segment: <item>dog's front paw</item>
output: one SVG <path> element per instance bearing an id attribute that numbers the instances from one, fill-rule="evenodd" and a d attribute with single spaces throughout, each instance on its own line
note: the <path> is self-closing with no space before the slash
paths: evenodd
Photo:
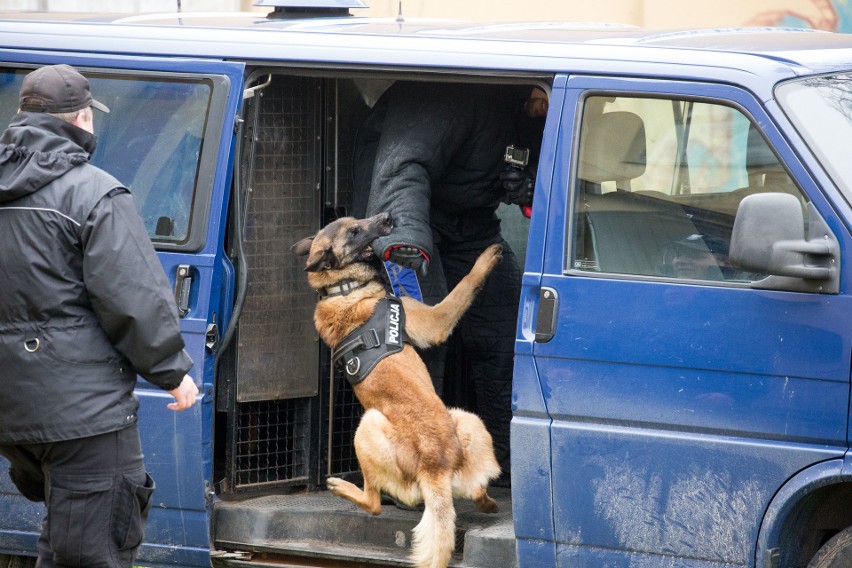
<path id="1" fill-rule="evenodd" d="M 486 276 L 491 273 L 496 266 L 502 261 L 503 246 L 500 244 L 493 244 L 484 250 L 480 255 L 476 263 L 475 268 L 483 271 Z"/>

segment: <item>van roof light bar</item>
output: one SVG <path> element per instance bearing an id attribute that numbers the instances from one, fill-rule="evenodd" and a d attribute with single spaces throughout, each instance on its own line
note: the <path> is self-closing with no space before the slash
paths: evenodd
<path id="1" fill-rule="evenodd" d="M 271 7 L 275 9 L 266 16 L 270 18 L 313 17 L 342 16 L 350 16 L 349 8 L 368 8 L 367 4 L 360 0 L 258 0 L 254 5 L 260 7 Z"/>

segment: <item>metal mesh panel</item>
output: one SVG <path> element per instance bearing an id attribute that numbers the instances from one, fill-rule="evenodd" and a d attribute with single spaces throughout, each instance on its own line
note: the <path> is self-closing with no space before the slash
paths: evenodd
<path id="1" fill-rule="evenodd" d="M 318 384 L 319 347 L 312 319 L 317 294 L 306 283 L 303 260 L 288 250 L 295 241 L 314 233 L 320 225 L 319 184 L 322 175 L 321 112 L 320 82 L 316 79 L 275 76 L 273 82 L 248 103 L 246 118 L 246 161 L 251 171 L 247 185 L 243 245 L 248 265 L 248 290 L 237 333 L 235 373 L 236 396 L 230 454 L 233 458 L 230 478 L 235 489 L 250 489 L 265 484 L 311 484 L 316 473 L 314 417 Z"/>
<path id="2" fill-rule="evenodd" d="M 312 322 L 315 294 L 306 283 L 302 259 L 293 255 L 289 249 L 294 242 L 315 232 L 319 226 L 318 184 L 321 177 L 321 157 L 318 91 L 319 81 L 304 78 L 276 77 L 271 85 L 260 92 L 255 102 L 256 122 L 250 126 L 253 140 L 253 174 L 248 191 L 243 244 L 249 268 L 248 293 L 238 331 L 237 398 L 238 402 L 314 396 L 318 389 L 318 353 L 316 335 Z"/>
<path id="3" fill-rule="evenodd" d="M 331 80 L 327 86 L 326 115 L 331 118 L 326 121 L 327 133 L 326 160 L 330 167 L 326 169 L 328 175 L 326 201 L 336 214 L 350 214 L 353 197 L 352 158 L 356 132 L 368 110 L 353 82 L 345 80 Z M 328 366 L 322 376 L 331 378 L 326 381 L 326 395 L 330 397 L 331 404 L 324 421 L 328 429 L 327 435 L 323 437 L 329 445 L 325 454 L 327 460 L 326 474 L 346 477 L 350 474 L 358 474 L 360 470 L 353 444 L 354 434 L 364 410 L 355 396 L 351 386 L 340 371 L 332 374 Z"/>
<path id="4" fill-rule="evenodd" d="M 360 471 L 354 448 L 353 438 L 363 412 L 363 408 L 355 396 L 351 386 L 341 372 L 335 372 L 330 387 L 332 399 L 332 414 L 327 421 L 330 429 L 329 435 L 330 447 L 328 454 L 327 474 L 339 476 Z"/>
<path id="5" fill-rule="evenodd" d="M 230 445 L 233 462 L 230 478 L 235 489 L 251 490 L 258 485 L 274 483 L 286 485 L 319 483 L 318 471 L 332 475 L 352 476 L 360 473 L 352 438 L 364 411 L 345 378 L 337 373 L 331 381 L 327 350 L 317 338 L 312 316 L 317 294 L 306 283 L 303 258 L 294 257 L 288 248 L 296 241 L 315 232 L 322 225 L 319 186 L 325 187 L 327 215 L 331 217 L 347 212 L 352 199 L 351 160 L 354 134 L 365 108 L 350 83 L 343 85 L 312 78 L 275 76 L 271 85 L 249 102 L 246 120 L 251 171 L 245 218 L 244 246 L 249 267 L 249 288 L 238 330 L 235 371 L 237 389 Z M 324 353 L 324 371 L 318 374 L 320 353 Z M 320 390 L 319 377 L 325 377 Z"/>
<path id="6" fill-rule="evenodd" d="M 299 400 L 283 400 L 240 404 L 236 438 L 236 476 L 235 483 L 236 487 L 287 480 L 291 481 L 306 480 L 309 474 L 310 430 L 309 410 L 310 406 Z"/>
<path id="7" fill-rule="evenodd" d="M 327 115 L 334 119 L 326 121 L 328 130 L 327 138 L 330 142 L 327 148 L 328 178 L 327 182 L 326 203 L 339 214 L 353 215 L 353 152 L 357 130 L 369 110 L 352 82 L 344 80 L 331 82 L 328 88 Z M 362 207 L 366 207 L 366 198 L 364 198 Z"/>

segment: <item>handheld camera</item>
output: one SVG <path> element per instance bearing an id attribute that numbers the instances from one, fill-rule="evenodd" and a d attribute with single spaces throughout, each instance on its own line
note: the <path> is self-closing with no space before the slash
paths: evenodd
<path id="1" fill-rule="evenodd" d="M 515 147 L 513 144 L 506 147 L 504 158 L 504 161 L 511 166 L 521 169 L 525 168 L 528 165 L 530 152 L 528 148 Z"/>

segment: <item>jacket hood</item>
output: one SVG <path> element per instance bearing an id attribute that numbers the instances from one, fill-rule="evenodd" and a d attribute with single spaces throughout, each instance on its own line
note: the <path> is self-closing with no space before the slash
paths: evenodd
<path id="1" fill-rule="evenodd" d="M 35 192 L 80 164 L 87 162 L 96 145 L 96 137 L 87 131 L 48 114 L 24 112 L 17 114 L 0 138 L 0 203 L 11 201 Z"/>

